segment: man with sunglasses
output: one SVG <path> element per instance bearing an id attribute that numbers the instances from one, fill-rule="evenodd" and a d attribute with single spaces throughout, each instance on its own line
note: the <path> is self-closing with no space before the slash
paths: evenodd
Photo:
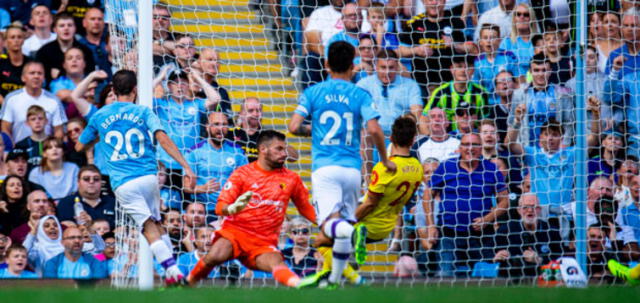
<path id="1" fill-rule="evenodd" d="M 102 180 L 101 173 L 97 167 L 93 165 L 88 165 L 81 168 L 78 174 L 78 192 L 61 199 L 57 207 L 57 216 L 60 221 L 75 221 L 74 203 L 78 198 L 85 212 L 82 216 L 85 222 L 89 222 L 98 219 L 103 219 L 108 221 L 111 229 L 115 228 L 115 200 L 113 196 L 107 195 L 101 196 L 101 182 Z"/>
<path id="2" fill-rule="evenodd" d="M 538 197 L 532 193 L 525 193 L 520 196 L 517 211 L 521 220 L 511 220 L 507 223 L 501 225 L 497 232 L 496 239 L 496 251 L 493 261 L 500 264 L 499 275 L 512 278 L 523 277 L 534 277 L 538 275 L 538 269 L 540 266 L 558 258 L 562 255 L 561 238 L 557 230 L 551 229 L 548 223 L 540 218 L 541 209 Z"/>

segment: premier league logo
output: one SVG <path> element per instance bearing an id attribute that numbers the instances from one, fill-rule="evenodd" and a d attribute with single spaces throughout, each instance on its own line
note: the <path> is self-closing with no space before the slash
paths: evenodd
<path id="1" fill-rule="evenodd" d="M 573 275 L 577 275 L 579 273 L 578 269 L 574 266 L 569 266 L 571 267 L 568 267 L 566 271 L 568 275 L 573 276 Z"/>

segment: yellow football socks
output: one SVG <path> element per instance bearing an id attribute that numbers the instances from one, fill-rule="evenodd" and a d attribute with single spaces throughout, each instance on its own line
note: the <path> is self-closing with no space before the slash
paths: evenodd
<path id="1" fill-rule="evenodd" d="M 640 265 L 636 265 L 635 267 L 630 270 L 629 275 L 630 278 L 635 280 L 639 280 L 640 278 Z"/>
<path id="2" fill-rule="evenodd" d="M 323 255 L 324 260 L 322 268 L 322 271 L 328 270 L 327 271 L 331 270 L 332 260 L 332 247 L 321 247 L 317 249 L 319 253 Z M 352 284 L 357 284 L 360 280 L 360 276 L 356 270 L 348 263 L 343 272 L 343 276 Z"/>

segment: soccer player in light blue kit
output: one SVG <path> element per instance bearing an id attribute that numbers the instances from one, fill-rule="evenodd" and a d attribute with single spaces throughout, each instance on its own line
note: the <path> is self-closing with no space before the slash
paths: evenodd
<path id="1" fill-rule="evenodd" d="M 360 141 L 361 125 L 366 124 L 366 132 L 371 136 L 380 156 L 381 161 L 390 171 L 395 171 L 395 164 L 388 159 L 384 142 L 384 135 L 377 120 L 380 116 L 372 104 L 372 99 L 369 93 L 350 82 L 353 72 L 353 59 L 355 55 L 355 48 L 347 42 L 339 41 L 329 45 L 328 64 L 330 69 L 331 79 L 306 89 L 301 97 L 289 124 L 289 130 L 292 134 L 312 137 L 312 180 L 313 204 L 316 210 L 318 223 L 322 231 L 316 240 L 318 245 L 333 243 L 333 261 L 331 271 L 318 274 L 309 279 L 305 286 L 315 285 L 327 276 L 330 287 L 335 287 L 339 282 L 350 255 L 353 251 L 352 236 L 355 230 L 351 223 L 355 222 L 354 214 L 361 188 L 361 174 Z M 303 125 L 304 119 L 311 117 L 312 126 Z"/>
<path id="2" fill-rule="evenodd" d="M 175 145 L 165 132 L 157 116 L 148 108 L 133 104 L 137 94 L 136 73 L 126 70 L 122 70 L 113 75 L 113 90 L 117 97 L 117 101 L 102 108 L 92 116 L 87 126 L 81 135 L 75 148 L 79 151 L 85 150 L 101 139 L 108 159 L 105 166 L 117 199 L 126 213 L 132 217 L 139 228 L 143 228 L 143 233 L 155 258 L 166 270 L 165 283 L 171 285 L 180 282 L 184 276 L 178 267 L 171 251 L 171 243 L 160 224 L 160 195 L 157 183 L 157 171 L 156 150 L 152 140 L 157 140 L 161 147 L 182 166 L 184 174 L 184 186 L 190 188 L 195 187 L 195 175 Z"/>

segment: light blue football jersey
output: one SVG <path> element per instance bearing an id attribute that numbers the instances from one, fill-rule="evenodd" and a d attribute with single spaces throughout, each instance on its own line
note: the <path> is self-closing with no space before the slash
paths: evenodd
<path id="1" fill-rule="evenodd" d="M 247 159 L 242 149 L 228 142 L 224 142 L 219 149 L 214 148 L 208 140 L 204 140 L 199 143 L 185 156 L 188 163 L 197 176 L 197 185 L 203 185 L 214 177 L 220 184 L 222 189 L 224 185 L 234 170 L 248 163 Z M 206 207 L 209 214 L 213 214 L 215 210 L 216 204 L 221 190 L 209 194 L 204 193 L 195 195 L 196 201 L 203 203 Z"/>
<path id="2" fill-rule="evenodd" d="M 142 176 L 155 175 L 157 171 L 156 151 L 153 140 L 153 135 L 157 131 L 164 131 L 159 119 L 149 108 L 126 102 L 116 102 L 102 108 L 93 115 L 79 139 L 80 143 L 87 144 L 99 137 L 102 143 L 107 161 L 104 166 L 107 173 L 110 177 L 112 187 L 115 191 L 119 186 L 131 180 Z"/>
<path id="3" fill-rule="evenodd" d="M 380 118 L 379 112 L 374 108 L 370 94 L 352 83 L 341 80 L 331 79 L 315 85 L 306 89 L 299 99 L 299 105 L 294 112 L 306 118 L 312 117 L 312 170 L 314 171 L 319 168 L 333 165 L 359 169 L 361 165 L 360 148 L 360 134 L 363 126 L 368 120 Z"/>
<path id="4" fill-rule="evenodd" d="M 105 146 L 105 142 L 99 142 L 94 145 L 94 162 L 95 166 L 99 169 L 102 175 L 107 175 L 106 168 L 106 164 L 107 160 L 104 144 Z M 85 121 L 89 121 L 94 114 L 99 110 L 95 105 L 91 104 L 89 111 L 85 117 Z"/>
<path id="5" fill-rule="evenodd" d="M 183 154 L 195 145 L 201 140 L 200 132 L 201 124 L 207 122 L 200 119 L 204 117 L 206 120 L 206 108 L 204 99 L 195 99 L 192 101 L 186 101 L 179 103 L 168 97 L 160 99 L 154 99 L 153 108 L 158 117 L 165 127 L 167 134 L 172 140 Z M 168 169 L 181 169 L 180 164 L 172 158 L 160 147 L 158 151 L 159 158 L 165 165 Z"/>

